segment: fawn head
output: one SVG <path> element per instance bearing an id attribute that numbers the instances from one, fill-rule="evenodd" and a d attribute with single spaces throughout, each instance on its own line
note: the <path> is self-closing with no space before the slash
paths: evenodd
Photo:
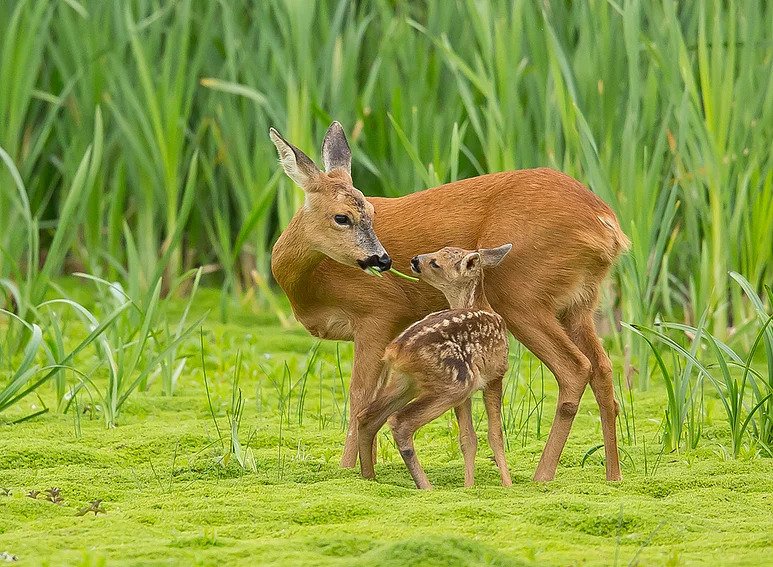
<path id="1" fill-rule="evenodd" d="M 351 175 L 351 152 L 342 127 L 339 122 L 333 122 L 326 133 L 322 146 L 322 158 L 325 170 L 321 171 L 307 155 L 284 139 L 274 128 L 270 129 L 269 135 L 277 149 L 282 167 L 287 175 L 304 190 L 306 196 L 303 211 L 303 229 L 313 249 L 326 255 L 340 263 L 366 270 L 373 268 L 383 271 L 390 269 L 392 262 L 373 230 L 374 209 L 361 192 L 353 186 Z"/>
<path id="2" fill-rule="evenodd" d="M 417 255 L 411 259 L 411 271 L 419 275 L 422 280 L 444 293 L 453 307 L 468 306 L 466 299 L 462 301 L 460 305 L 453 305 L 453 298 L 464 298 L 472 297 L 472 293 L 482 280 L 483 269 L 497 266 L 511 249 L 512 244 L 505 244 L 495 248 L 488 248 L 470 251 L 454 247 L 446 247 L 436 252 Z"/>

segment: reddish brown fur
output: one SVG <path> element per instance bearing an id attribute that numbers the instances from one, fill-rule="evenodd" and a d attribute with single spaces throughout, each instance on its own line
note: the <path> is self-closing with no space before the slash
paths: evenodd
<path id="1" fill-rule="evenodd" d="M 471 249 L 507 242 L 513 242 L 513 249 L 503 263 L 488 275 L 488 294 L 495 311 L 501 302 L 525 307 L 536 302 L 556 313 L 568 307 L 588 289 L 594 290 L 603 279 L 617 255 L 629 246 L 614 213 L 604 202 L 577 181 L 557 171 L 543 168 L 491 174 L 464 180 L 397 198 L 368 198 L 375 208 L 374 229 L 398 270 L 409 271 L 409 259 L 421 251 L 451 245 Z M 305 250 L 303 238 L 295 239 L 302 217 L 300 210 L 274 247 L 271 267 L 276 279 L 287 293 L 299 320 L 317 337 L 353 341 L 355 323 L 371 315 L 393 323 L 385 334 L 394 336 L 399 328 L 443 306 L 444 301 L 440 292 L 423 283 L 415 285 L 396 278 L 376 279 L 358 269 Z M 340 332 L 326 328 L 335 317 L 353 322 L 351 330 Z M 598 217 L 610 220 L 614 228 L 607 227 Z M 384 303 L 389 303 L 388 313 L 383 309 Z"/>
<path id="2" fill-rule="evenodd" d="M 374 231 L 399 270 L 407 272 L 409 259 L 419 252 L 453 245 L 471 250 L 511 242 L 514 248 L 500 266 L 491 270 L 487 278 L 487 293 L 492 306 L 505 320 L 511 333 L 549 367 L 559 382 L 559 409 L 535 479 L 551 480 L 585 385 L 590 383 L 600 404 L 607 457 L 607 479 L 620 479 L 615 433 L 615 411 L 610 364 L 594 332 L 592 317 L 600 285 L 617 256 L 629 246 L 613 211 L 598 197 L 571 177 L 550 169 L 542 168 L 490 174 L 452 183 L 399 198 L 368 198 L 375 210 Z M 338 263 L 311 249 L 304 227 L 307 212 L 301 209 L 276 243 L 272 258 L 272 271 L 290 300 L 296 317 L 312 334 L 327 339 L 355 340 L 355 359 L 350 390 L 350 413 L 355 417 L 372 396 L 381 371 L 383 349 L 405 326 L 444 306 L 442 294 L 424 283 L 415 284 L 393 277 L 374 278 L 356 268 Z M 341 465 L 355 466 L 357 454 L 356 427 L 351 420 Z M 324 187 L 328 173 L 317 182 Z"/>

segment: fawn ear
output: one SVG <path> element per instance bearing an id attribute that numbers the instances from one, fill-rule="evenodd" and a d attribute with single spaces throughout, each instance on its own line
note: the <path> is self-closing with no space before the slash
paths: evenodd
<path id="1" fill-rule="evenodd" d="M 300 150 L 285 140 L 274 128 L 270 128 L 269 135 L 277 149 L 282 167 L 287 175 L 298 185 L 306 191 L 311 181 L 321 172 L 311 159 Z"/>
<path id="2" fill-rule="evenodd" d="M 484 268 L 494 267 L 500 264 L 504 257 L 509 253 L 512 248 L 512 244 L 509 243 L 495 248 L 481 249 L 478 251 L 482 260 L 482 264 Z"/>
<path id="3" fill-rule="evenodd" d="M 481 254 L 477 251 L 471 252 L 466 255 L 462 259 L 459 263 L 460 271 L 463 273 L 468 273 L 474 270 L 478 269 L 481 264 Z"/>
<path id="4" fill-rule="evenodd" d="M 351 175 L 351 151 L 344 132 L 343 128 L 339 122 L 334 121 L 328 129 L 325 135 L 322 146 L 322 158 L 324 167 L 326 172 L 330 172 L 333 168 L 341 168 Z"/>

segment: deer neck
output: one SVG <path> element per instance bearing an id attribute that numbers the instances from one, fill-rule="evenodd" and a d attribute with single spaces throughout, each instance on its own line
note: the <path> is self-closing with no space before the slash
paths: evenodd
<path id="1" fill-rule="evenodd" d="M 487 311 L 493 311 L 485 295 L 483 283 L 483 276 L 481 275 L 480 279 L 476 282 L 471 282 L 467 285 L 453 292 L 446 293 L 446 297 L 449 303 L 450 309 L 467 309 Z"/>
<path id="2" fill-rule="evenodd" d="M 302 207 L 294 216 L 291 221 L 278 239 L 272 251 L 272 270 L 277 281 L 291 301 L 304 296 L 310 296 L 314 289 L 312 276 L 316 268 L 325 257 L 322 253 L 312 249 L 304 230 L 304 211 Z"/>

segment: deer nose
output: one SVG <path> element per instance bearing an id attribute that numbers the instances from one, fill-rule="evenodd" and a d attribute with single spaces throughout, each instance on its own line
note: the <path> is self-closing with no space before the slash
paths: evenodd
<path id="1" fill-rule="evenodd" d="M 379 256 L 375 254 L 364 260 L 358 260 L 358 263 L 362 269 L 366 270 L 369 268 L 375 268 L 382 272 L 391 269 L 392 261 L 388 254 L 385 253 Z"/>
<path id="2" fill-rule="evenodd" d="M 392 258 L 387 254 L 385 253 L 378 257 L 376 267 L 381 271 L 387 271 L 391 268 L 392 264 Z"/>
<path id="3" fill-rule="evenodd" d="M 414 256 L 411 260 L 410 262 L 412 270 L 412 271 L 416 273 L 420 273 L 420 266 L 418 256 Z"/>

